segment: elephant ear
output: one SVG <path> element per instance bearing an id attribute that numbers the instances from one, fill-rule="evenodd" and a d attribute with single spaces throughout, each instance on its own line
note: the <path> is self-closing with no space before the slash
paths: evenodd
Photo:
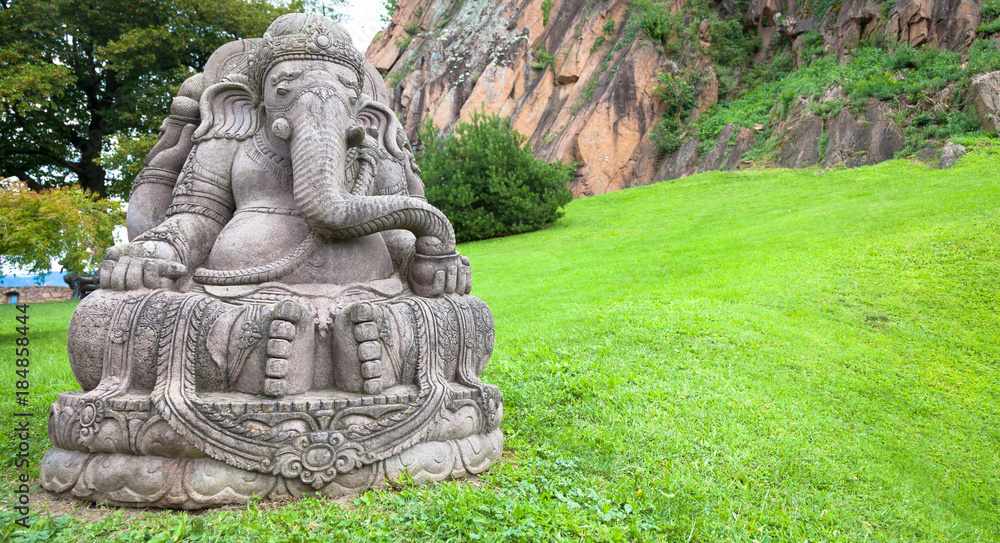
<path id="1" fill-rule="evenodd" d="M 255 106 L 255 97 L 246 82 L 234 77 L 230 80 L 224 80 L 205 89 L 200 101 L 201 124 L 193 135 L 193 140 L 197 142 L 217 138 L 243 140 L 255 134 L 261 125 L 262 108 Z"/>
<path id="2" fill-rule="evenodd" d="M 409 160 L 407 153 L 399 143 L 398 133 L 402 131 L 402 126 L 392 110 L 383 103 L 369 99 L 363 99 L 359 110 L 359 122 L 370 134 L 376 131 L 379 146 L 386 151 L 395 159 L 399 161 Z"/>

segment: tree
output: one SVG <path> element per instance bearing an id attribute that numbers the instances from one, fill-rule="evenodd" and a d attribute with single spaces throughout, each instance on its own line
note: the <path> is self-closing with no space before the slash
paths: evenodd
<path id="1" fill-rule="evenodd" d="M 304 0 L 305 11 L 315 12 L 338 21 L 342 20 L 342 16 L 340 9 L 347 4 L 347 0 Z"/>
<path id="2" fill-rule="evenodd" d="M 443 211 L 453 223 L 458 241 L 475 240 L 521 233 L 536 230 L 553 223 L 563 215 L 560 209 L 573 199 L 567 185 L 574 175 L 576 164 L 548 163 L 533 156 L 532 147 L 527 138 L 511 127 L 509 121 L 494 114 L 489 116 L 478 112 L 473 114 L 471 122 L 458 124 L 450 138 L 440 138 L 438 130 L 429 119 L 420 132 L 421 147 L 417 154 L 428 201 Z"/>
<path id="3" fill-rule="evenodd" d="M 125 219 L 120 202 L 103 199 L 76 186 L 65 186 L 36 192 L 28 189 L 26 184 L 11 178 L 0 183 L 0 278 L 5 264 L 21 267 L 39 275 L 50 271 L 52 259 L 57 259 L 64 269 L 79 272 L 94 270 L 103 258 L 104 249 L 113 244 L 112 234 L 115 227 Z"/>
<path id="4" fill-rule="evenodd" d="M 0 0 L 0 174 L 19 177 L 33 190 L 75 183 L 103 197 L 110 195 L 127 196 L 137 166 L 156 139 L 156 131 L 179 85 L 189 76 L 201 71 L 214 49 L 231 40 L 262 35 L 272 20 L 285 11 L 303 9 L 301 0 L 278 7 L 264 0 Z"/>

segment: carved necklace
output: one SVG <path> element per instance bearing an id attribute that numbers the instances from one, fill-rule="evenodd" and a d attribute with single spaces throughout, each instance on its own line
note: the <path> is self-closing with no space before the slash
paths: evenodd
<path id="1" fill-rule="evenodd" d="M 273 148 L 264 138 L 260 130 L 258 131 L 251 140 L 249 145 L 244 147 L 246 154 L 252 161 L 263 169 L 272 177 L 286 182 L 290 180 L 292 175 L 291 164 L 291 159 L 276 152 Z"/>

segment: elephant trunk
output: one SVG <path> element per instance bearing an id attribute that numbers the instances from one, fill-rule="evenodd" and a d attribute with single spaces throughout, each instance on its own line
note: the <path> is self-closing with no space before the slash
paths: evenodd
<path id="1" fill-rule="evenodd" d="M 290 141 L 295 203 L 309 225 L 323 236 L 332 239 L 352 239 L 388 230 L 403 229 L 413 232 L 417 239 L 417 249 L 419 253 L 433 256 L 453 253 L 455 249 L 455 235 L 450 222 L 438 209 L 420 200 L 404 196 L 367 196 L 350 194 L 350 184 L 346 178 L 347 130 L 355 123 L 345 104 L 339 96 L 321 92 L 305 92 L 298 100 Z"/>

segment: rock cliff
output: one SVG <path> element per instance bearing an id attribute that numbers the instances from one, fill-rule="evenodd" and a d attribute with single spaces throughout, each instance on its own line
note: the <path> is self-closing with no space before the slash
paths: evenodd
<path id="1" fill-rule="evenodd" d="M 655 142 L 655 129 L 668 112 L 659 74 L 695 74 L 691 107 L 677 117 L 688 127 L 721 101 L 747 91 L 746 70 L 721 71 L 713 40 L 719 39 L 718 21 L 739 21 L 735 31 L 751 37 L 753 64 L 765 65 L 787 50 L 795 69 L 804 66 L 817 55 L 836 56 L 843 65 L 859 43 L 909 44 L 915 47 L 932 46 L 964 55 L 978 35 L 982 17 L 982 0 L 899 0 L 894 6 L 869 0 L 844 0 L 823 8 L 796 0 L 698 0 L 675 0 L 671 2 L 612 0 L 400 0 L 391 22 L 366 51 L 368 60 L 385 75 L 392 103 L 412 140 L 427 119 L 446 132 L 478 110 L 510 116 L 514 127 L 529 137 L 539 158 L 579 162 L 577 176 L 569 188 L 580 197 L 692 174 L 698 171 L 747 167 L 743 156 L 766 138 L 771 152 L 757 153 L 752 163 L 788 167 L 859 165 L 890 159 L 905 148 L 907 140 L 894 109 L 899 104 L 873 98 L 825 115 L 817 113 L 817 104 L 841 104 L 844 91 L 832 85 L 821 98 L 799 98 L 763 123 L 731 123 L 703 144 L 696 130 L 682 130 L 682 140 L 666 149 Z M 662 9 L 664 34 L 650 37 L 658 27 L 642 9 Z"/>

